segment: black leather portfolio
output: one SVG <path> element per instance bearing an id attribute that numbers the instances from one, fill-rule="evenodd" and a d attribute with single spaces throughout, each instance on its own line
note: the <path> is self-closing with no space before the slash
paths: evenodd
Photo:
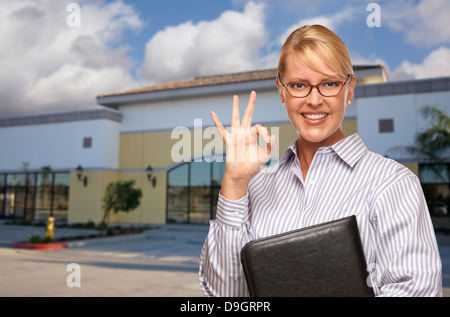
<path id="1" fill-rule="evenodd" d="M 241 251 L 241 260 L 250 295 L 255 297 L 374 297 L 373 289 L 367 285 L 368 272 L 355 215 L 344 218 L 273 236 L 254 240 L 246 244 Z"/>

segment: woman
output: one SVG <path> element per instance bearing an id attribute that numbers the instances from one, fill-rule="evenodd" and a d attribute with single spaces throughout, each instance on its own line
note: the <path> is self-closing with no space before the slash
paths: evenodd
<path id="1" fill-rule="evenodd" d="M 277 85 L 282 103 L 292 124 L 297 129 L 297 138 L 289 147 L 277 164 L 261 171 L 274 146 L 274 139 L 259 125 L 250 127 L 257 94 L 252 92 L 243 119 L 239 121 L 239 102 L 236 95 L 233 100 L 231 132 L 226 131 L 214 112 L 212 118 L 227 145 L 227 163 L 218 202 L 216 219 L 211 221 L 210 230 L 202 251 L 200 262 L 200 284 L 208 296 L 247 296 L 248 292 L 240 263 L 240 250 L 248 241 L 352 215 L 356 216 L 370 276 L 370 281 L 376 296 L 441 296 L 442 290 L 441 264 L 436 239 L 419 180 L 414 174 L 402 165 L 369 151 L 357 134 L 346 137 L 341 127 L 346 107 L 352 101 L 356 81 L 347 47 L 337 35 L 323 26 L 314 25 L 301 27 L 290 35 L 283 46 L 278 64 Z M 264 150 L 256 144 L 256 135 L 263 136 L 268 144 Z"/>

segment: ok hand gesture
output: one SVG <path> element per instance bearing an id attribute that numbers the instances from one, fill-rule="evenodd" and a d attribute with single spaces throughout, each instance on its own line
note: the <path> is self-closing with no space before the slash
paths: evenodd
<path id="1" fill-rule="evenodd" d="M 215 113 L 211 110 L 211 115 L 215 125 L 222 136 L 226 144 L 226 165 L 224 177 L 222 182 L 221 195 L 230 200 L 236 200 L 241 198 L 246 195 L 248 182 L 261 168 L 270 158 L 273 149 L 275 144 L 275 136 L 270 136 L 267 129 L 258 124 L 253 127 L 251 125 L 256 99 L 256 93 L 252 91 L 249 101 L 241 123 L 239 116 L 239 100 L 237 96 L 233 96 L 233 102 L 230 132 L 225 129 Z M 258 136 L 261 136 L 267 144 L 263 149 L 258 144 Z"/>

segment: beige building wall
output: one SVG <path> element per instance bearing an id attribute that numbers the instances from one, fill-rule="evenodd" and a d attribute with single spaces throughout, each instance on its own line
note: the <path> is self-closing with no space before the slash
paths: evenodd
<path id="1" fill-rule="evenodd" d="M 122 181 L 131 180 L 135 180 L 135 187 L 142 189 L 142 195 L 139 207 L 127 213 L 126 212 L 122 212 L 112 215 L 111 219 L 111 223 L 150 224 L 148 223 L 157 224 L 165 223 L 165 211 L 166 181 L 166 177 L 165 173 L 157 172 L 152 173 L 157 178 L 156 188 L 148 180 L 145 172 L 121 172 L 118 179 Z"/>
<path id="2" fill-rule="evenodd" d="M 109 183 L 118 180 L 118 172 L 114 171 L 86 171 L 83 173 L 83 177 L 87 175 L 88 181 L 86 188 L 81 180 L 79 180 L 74 170 L 70 174 L 70 195 L 69 204 L 68 223 L 84 223 L 91 221 L 98 223 L 102 220 L 103 214 L 102 205 L 102 201 L 105 190 Z"/>

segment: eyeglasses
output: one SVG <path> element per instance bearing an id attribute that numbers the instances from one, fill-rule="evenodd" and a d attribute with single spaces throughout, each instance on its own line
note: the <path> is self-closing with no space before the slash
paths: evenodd
<path id="1" fill-rule="evenodd" d="M 342 90 L 345 85 L 349 82 L 352 77 L 351 75 L 348 75 L 348 79 L 344 82 L 338 81 L 325 81 L 316 85 L 312 85 L 307 83 L 299 82 L 290 82 L 285 84 L 278 78 L 279 83 L 285 88 L 292 97 L 299 98 L 304 98 L 308 96 L 311 92 L 313 88 L 317 88 L 318 92 L 325 97 L 333 97 L 338 95 Z"/>

